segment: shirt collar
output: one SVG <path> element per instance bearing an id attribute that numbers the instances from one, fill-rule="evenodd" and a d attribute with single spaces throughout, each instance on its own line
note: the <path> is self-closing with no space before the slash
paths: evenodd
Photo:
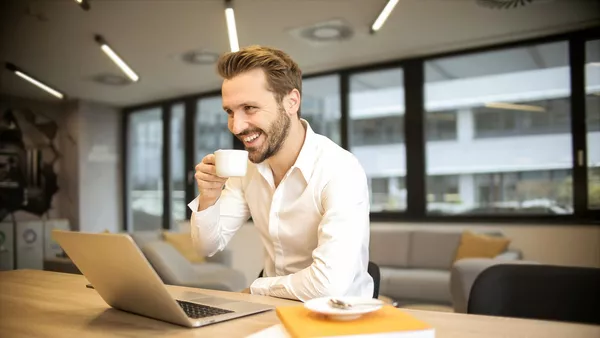
<path id="1" fill-rule="evenodd" d="M 308 182 L 312 175 L 315 163 L 316 147 L 316 134 L 305 119 L 300 119 L 300 120 L 306 131 L 304 142 L 300 152 L 292 168 L 298 168 L 301 172 L 306 182 Z M 264 178 L 272 177 L 272 172 L 270 166 L 264 161 L 256 165 L 258 170 Z"/>
<path id="2" fill-rule="evenodd" d="M 306 129 L 306 133 L 304 142 L 301 150 L 299 154 L 293 167 L 298 168 L 302 173 L 307 183 L 312 175 L 315 163 L 316 155 L 316 135 L 306 120 L 302 119 L 301 118 L 301 122 Z"/>

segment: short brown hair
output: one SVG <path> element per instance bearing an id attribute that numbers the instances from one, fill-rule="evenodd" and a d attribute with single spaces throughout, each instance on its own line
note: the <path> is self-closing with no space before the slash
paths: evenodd
<path id="1" fill-rule="evenodd" d="M 285 95 L 296 88 L 302 94 L 302 73 L 296 62 L 291 59 L 291 57 L 284 52 L 274 48 L 254 45 L 242 49 L 237 52 L 231 52 L 223 54 L 218 60 L 217 67 L 220 76 L 225 79 L 229 79 L 248 71 L 259 68 L 265 72 L 269 91 L 273 92 L 278 103 L 281 103 Z M 300 118 L 300 109 L 298 109 L 298 115 Z"/>

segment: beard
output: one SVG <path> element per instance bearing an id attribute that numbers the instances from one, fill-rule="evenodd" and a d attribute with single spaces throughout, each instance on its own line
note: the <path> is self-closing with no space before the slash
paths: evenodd
<path id="1" fill-rule="evenodd" d="M 265 142 L 258 147 L 244 147 L 248 152 L 248 157 L 251 162 L 256 163 L 260 163 L 273 156 L 280 150 L 288 136 L 290 131 L 291 119 L 286 113 L 282 106 L 278 106 L 279 114 L 276 120 L 271 123 L 266 131 L 259 128 L 250 128 L 237 135 L 240 139 L 247 135 L 248 135 L 258 132 L 262 133 L 265 137 Z"/>

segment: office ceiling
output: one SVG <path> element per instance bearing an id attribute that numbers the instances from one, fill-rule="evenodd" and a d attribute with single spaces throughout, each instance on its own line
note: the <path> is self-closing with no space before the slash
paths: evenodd
<path id="1" fill-rule="evenodd" d="M 218 89 L 221 83 L 214 70 L 214 65 L 192 65 L 182 61 L 182 55 L 192 49 L 221 54 L 229 49 L 222 0 L 90 0 L 91 11 L 83 11 L 74 0 L 2 0 L 0 6 L 0 61 L 12 63 L 67 94 L 71 98 L 97 101 L 120 107 Z M 234 0 L 240 45 L 263 44 L 279 47 L 293 56 L 306 74 L 414 56 L 423 55 L 527 38 L 588 27 L 600 24 L 600 2 L 592 0 L 536 0 L 526 7 L 504 10 L 484 8 L 474 0 L 401 0 L 380 32 L 370 36 L 368 28 L 388 0 Z M 94 78 L 104 75 L 123 75 L 120 71 L 102 52 L 94 41 L 94 34 L 101 34 L 141 77 L 140 82 L 126 85 L 107 85 L 96 82 Z M 510 64 L 508 53 L 486 63 L 485 68 L 510 68 L 536 67 L 561 63 L 550 50 L 562 47 L 551 46 L 512 52 L 528 54 L 522 64 Z M 353 33 L 348 40 L 319 43 L 300 38 L 299 30 L 332 20 L 349 27 Z M 0 93 L 40 100 L 55 101 L 53 97 L 30 85 L 3 68 L 0 74 Z M 469 76 L 478 71 L 467 58 L 458 63 L 451 60 L 441 60 L 427 67 L 428 80 L 435 81 L 447 78 Z M 366 75 L 361 80 L 366 87 L 383 85 L 380 78 L 373 84 Z"/>

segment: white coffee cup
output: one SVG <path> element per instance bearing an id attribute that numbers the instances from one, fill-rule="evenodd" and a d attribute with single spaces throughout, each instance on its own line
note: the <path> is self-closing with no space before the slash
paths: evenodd
<path id="1" fill-rule="evenodd" d="M 245 176 L 247 170 L 248 152 L 244 150 L 227 149 L 225 150 L 221 149 L 214 152 L 215 158 L 216 174 L 220 177 L 234 177 Z"/>

